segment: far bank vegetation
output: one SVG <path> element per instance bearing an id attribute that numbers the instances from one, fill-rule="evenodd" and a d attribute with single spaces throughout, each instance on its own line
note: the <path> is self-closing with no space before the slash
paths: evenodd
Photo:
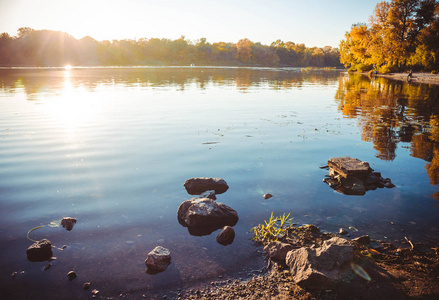
<path id="1" fill-rule="evenodd" d="M 374 11 L 369 20 L 369 24 L 354 24 L 349 32 L 345 34 L 345 39 L 340 42 L 340 58 L 342 63 L 353 71 L 365 72 L 373 69 L 381 73 L 387 73 L 407 70 L 422 71 L 439 70 L 439 2 L 434 0 L 393 0 L 389 2 L 384 1 L 377 4 Z"/>
<path id="2" fill-rule="evenodd" d="M 88 36 L 78 40 L 65 32 L 46 30 L 37 30 L 27 27 L 23 27 L 18 30 L 17 36 L 11 36 L 7 33 L 0 34 L 0 66 L 32 66 L 45 67 L 70 65 L 75 66 L 131 66 L 150 65 L 166 66 L 173 65 L 177 66 L 186 65 L 233 66 L 292 67 L 342 67 L 338 49 L 327 46 L 322 48 L 316 47 L 307 47 L 303 44 L 299 44 L 277 40 L 269 45 L 264 45 L 258 42 L 253 42 L 248 39 L 241 39 L 237 43 L 223 42 L 209 43 L 205 38 L 201 38 L 196 41 L 190 41 L 183 36 L 175 40 L 160 38 L 148 38 L 98 41 Z"/>

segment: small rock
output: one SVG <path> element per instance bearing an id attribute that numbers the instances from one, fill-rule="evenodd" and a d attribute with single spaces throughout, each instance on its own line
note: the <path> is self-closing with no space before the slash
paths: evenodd
<path id="1" fill-rule="evenodd" d="M 86 290 L 88 290 L 90 287 L 91 283 L 89 282 L 85 282 L 83 285 L 83 289 Z"/>
<path id="2" fill-rule="evenodd" d="M 71 231 L 76 223 L 78 221 L 74 218 L 68 217 L 64 217 L 61 222 L 62 227 L 69 231 Z"/>
<path id="3" fill-rule="evenodd" d="M 11 277 L 14 277 L 19 273 L 15 271 L 15 273 L 14 271 L 11 275 Z"/>
<path id="4" fill-rule="evenodd" d="M 170 252 L 169 250 L 161 246 L 157 246 L 150 252 L 149 252 L 145 261 L 145 265 L 147 266 L 147 273 L 151 274 L 155 274 L 163 271 L 166 270 L 169 265 L 171 261 L 171 257 Z"/>
<path id="5" fill-rule="evenodd" d="M 218 243 L 225 246 L 228 245 L 232 244 L 235 236 L 235 232 L 233 228 L 230 226 L 225 226 L 219 233 L 216 239 Z"/>
<path id="6" fill-rule="evenodd" d="M 388 188 L 392 188 L 396 187 L 393 183 L 389 182 L 385 183 L 384 182 L 384 187 Z"/>
<path id="7" fill-rule="evenodd" d="M 45 270 L 49 270 L 51 268 L 52 264 L 53 263 L 50 263 L 46 265 L 44 269 Z"/>
<path id="8" fill-rule="evenodd" d="M 200 198 L 208 198 L 214 200 L 218 199 L 216 198 L 216 194 L 214 190 L 209 190 L 207 191 L 206 191 L 200 194 Z"/>
<path id="9" fill-rule="evenodd" d="M 352 240 L 353 241 L 358 243 L 362 245 L 366 245 L 370 244 L 371 240 L 370 242 L 370 237 L 367 235 L 363 235 L 365 236 L 361 236 Z"/>
<path id="10" fill-rule="evenodd" d="M 69 271 L 67 275 L 69 280 L 71 281 L 75 279 L 77 276 L 77 274 L 73 271 Z"/>
<path id="11" fill-rule="evenodd" d="M 29 247 L 26 252 L 28 260 L 33 262 L 40 261 L 50 260 L 53 254 L 52 251 L 52 246 L 49 240 L 45 239 L 36 242 Z"/>
<path id="12" fill-rule="evenodd" d="M 307 224 L 300 227 L 304 230 L 312 232 L 310 233 L 314 233 L 316 234 L 320 232 L 320 229 L 316 226 L 311 224 Z"/>
<path id="13" fill-rule="evenodd" d="M 341 228 L 340 227 L 339 232 L 340 235 L 344 235 L 348 234 L 347 230 L 343 229 L 345 228 Z"/>
<path id="14" fill-rule="evenodd" d="M 92 295 L 95 296 L 99 294 L 99 290 L 95 289 L 92 290 Z"/>
<path id="15" fill-rule="evenodd" d="M 273 197 L 273 195 L 269 193 L 267 193 L 263 195 L 263 197 L 265 200 L 269 199 Z"/>

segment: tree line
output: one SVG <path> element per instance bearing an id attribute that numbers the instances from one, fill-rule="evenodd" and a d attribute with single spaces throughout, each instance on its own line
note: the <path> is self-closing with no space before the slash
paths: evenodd
<path id="1" fill-rule="evenodd" d="M 63 66 L 67 64 L 81 66 L 94 66 L 101 65 L 105 66 L 146 65 L 192 65 L 244 66 L 297 67 L 341 67 L 339 49 L 328 46 L 322 48 L 314 47 L 309 48 L 304 45 L 278 40 L 268 45 L 253 42 L 247 39 L 242 39 L 235 43 L 228 43 L 224 42 L 210 43 L 204 38 L 192 42 L 183 36 L 176 40 L 153 38 L 148 38 L 98 41 L 88 36 L 78 40 L 64 32 L 47 30 L 36 30 L 26 27 L 18 28 L 17 36 L 11 36 L 7 33 L 0 34 L 0 66 Z"/>
<path id="2" fill-rule="evenodd" d="M 439 2 L 435 0 L 393 0 L 389 2 L 384 1 L 377 4 L 369 20 L 369 24 L 354 24 L 339 45 L 341 62 L 352 70 L 362 72 L 370 70 L 375 70 L 381 73 L 409 70 L 439 70 Z"/>

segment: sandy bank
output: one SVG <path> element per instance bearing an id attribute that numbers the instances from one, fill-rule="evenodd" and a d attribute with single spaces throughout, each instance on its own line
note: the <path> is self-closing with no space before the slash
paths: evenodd
<path id="1" fill-rule="evenodd" d="M 414 72 L 412 77 L 411 80 L 412 83 L 417 83 L 430 84 L 439 85 L 439 74 L 435 74 L 420 72 Z M 407 81 L 408 73 L 409 72 L 406 72 L 402 73 L 395 73 L 381 74 L 377 74 L 378 77 L 382 77 L 401 81 Z M 367 73 L 363 73 L 361 74 L 368 75 L 368 73 Z"/>

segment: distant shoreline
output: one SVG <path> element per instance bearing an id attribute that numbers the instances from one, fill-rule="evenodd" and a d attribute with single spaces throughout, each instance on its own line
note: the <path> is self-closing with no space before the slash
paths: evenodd
<path id="1" fill-rule="evenodd" d="M 414 72 L 410 81 L 413 83 L 419 83 L 428 84 L 439 85 L 439 74 L 434 74 L 423 72 Z M 394 80 L 403 81 L 407 82 L 408 71 L 404 73 L 397 73 L 377 74 L 376 76 L 390 79 Z M 369 76 L 369 72 L 361 72 L 360 74 L 364 75 Z"/>

